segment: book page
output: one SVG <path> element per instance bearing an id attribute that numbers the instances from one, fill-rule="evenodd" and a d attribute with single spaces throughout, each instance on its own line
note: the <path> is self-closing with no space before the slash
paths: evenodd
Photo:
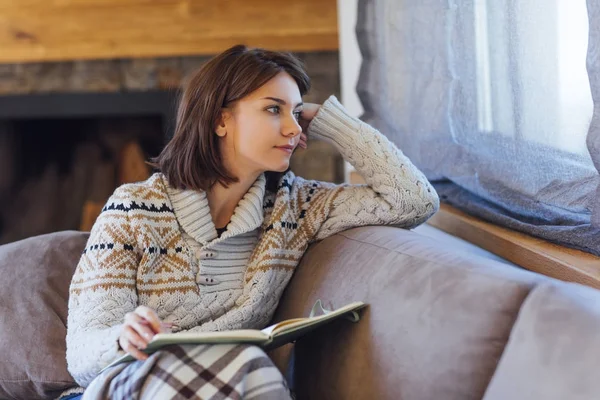
<path id="1" fill-rule="evenodd" d="M 272 339 L 264 347 L 267 351 L 271 349 L 276 348 L 286 343 L 294 341 L 317 328 L 332 321 L 332 320 L 342 318 L 346 315 L 351 316 L 352 321 L 357 321 L 358 314 L 356 312 L 367 305 L 361 302 L 354 302 L 324 315 L 308 318 L 295 319 L 283 321 L 270 327 Z"/>
<path id="2" fill-rule="evenodd" d="M 271 336 L 274 331 L 279 331 L 283 328 L 282 327 L 293 323 L 305 321 L 309 318 L 297 318 L 293 319 L 285 320 L 276 324 L 270 326 L 261 330 L 265 335 Z"/>
<path id="3" fill-rule="evenodd" d="M 157 345 L 161 346 L 169 344 L 179 344 L 192 343 L 196 344 L 205 343 L 219 343 L 232 342 L 236 343 L 249 342 L 255 342 L 259 343 L 268 340 L 269 336 L 263 333 L 260 330 L 247 329 L 243 330 L 237 330 L 213 332 L 190 332 L 166 333 L 156 334 L 147 347 L 153 347 Z"/>
<path id="4" fill-rule="evenodd" d="M 292 331 L 298 328 L 334 318 L 351 311 L 357 310 L 365 306 L 365 304 L 361 302 L 354 302 L 326 314 L 309 318 L 300 318 L 283 321 L 275 326 L 275 328 L 272 332 L 272 336 L 283 334 L 286 332 Z"/>

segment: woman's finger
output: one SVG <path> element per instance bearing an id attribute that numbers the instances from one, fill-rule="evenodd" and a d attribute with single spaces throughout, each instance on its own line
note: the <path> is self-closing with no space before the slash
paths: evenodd
<path id="1" fill-rule="evenodd" d="M 299 146 L 303 148 L 307 148 L 307 138 L 306 134 L 302 133 L 300 137 Z"/>
<path id="2" fill-rule="evenodd" d="M 123 348 L 125 351 L 136 359 L 142 361 L 147 359 L 148 355 L 144 353 L 131 344 L 131 343 L 127 342 Z"/>
<path id="3" fill-rule="evenodd" d="M 161 322 L 158 316 L 154 310 L 148 307 L 144 306 L 139 306 L 135 311 L 136 314 L 140 316 L 148 322 L 149 322 L 151 329 L 156 333 L 161 332 Z"/>
<path id="4" fill-rule="evenodd" d="M 125 326 L 133 328 L 140 336 L 147 339 L 146 342 L 151 340 L 155 333 L 152 329 L 147 321 L 143 318 L 137 314 L 133 313 L 128 313 L 125 317 Z"/>
<path id="5" fill-rule="evenodd" d="M 127 326 L 124 330 L 122 337 L 129 343 L 133 345 L 138 349 L 145 349 L 147 346 L 147 341 L 136 331 L 131 327 Z"/>
<path id="6" fill-rule="evenodd" d="M 146 343 L 147 343 L 152 340 L 152 339 L 156 333 L 150 328 L 149 323 L 145 320 L 141 319 L 139 322 L 135 322 L 129 325 L 134 331 L 136 331 L 139 336 L 144 339 Z"/>
<path id="7" fill-rule="evenodd" d="M 124 350 L 135 358 L 139 360 L 144 360 L 148 358 L 148 355 L 142 352 L 141 349 L 145 349 L 146 345 L 141 337 L 130 327 L 126 327 L 123 332 L 119 339 L 119 343 Z"/>

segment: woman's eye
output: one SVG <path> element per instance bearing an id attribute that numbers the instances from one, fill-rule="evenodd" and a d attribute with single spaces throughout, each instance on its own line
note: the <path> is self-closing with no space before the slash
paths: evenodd
<path id="1" fill-rule="evenodd" d="M 271 113 L 274 114 L 280 114 L 281 110 L 282 109 L 278 106 L 272 106 L 266 109 L 266 110 Z M 296 120 L 300 120 L 302 114 L 302 110 L 298 110 L 300 111 L 294 111 L 294 113 L 293 114 Z"/>

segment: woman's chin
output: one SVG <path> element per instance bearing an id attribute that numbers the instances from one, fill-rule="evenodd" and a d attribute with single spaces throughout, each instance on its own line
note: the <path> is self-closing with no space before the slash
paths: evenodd
<path id="1" fill-rule="evenodd" d="M 288 163 L 282 164 L 276 167 L 270 168 L 269 171 L 276 172 L 285 172 L 289 167 L 289 161 Z"/>
<path id="2" fill-rule="evenodd" d="M 276 170 L 276 172 L 284 172 L 289 168 L 289 164 L 288 164 L 284 166 L 283 166 Z"/>

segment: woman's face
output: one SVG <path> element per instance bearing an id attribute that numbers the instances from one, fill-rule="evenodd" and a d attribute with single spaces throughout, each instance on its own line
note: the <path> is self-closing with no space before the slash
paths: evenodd
<path id="1" fill-rule="evenodd" d="M 223 118 L 216 131 L 220 138 L 220 147 L 227 169 L 240 178 L 251 175 L 255 177 L 266 171 L 284 171 L 288 168 L 291 155 L 298 144 L 302 130 L 298 122 L 302 108 L 302 99 L 297 85 L 293 78 L 285 72 L 281 72 L 257 90 L 236 102 L 232 109 L 224 109 Z M 282 146 L 290 146 L 292 149 L 283 149 Z"/>

